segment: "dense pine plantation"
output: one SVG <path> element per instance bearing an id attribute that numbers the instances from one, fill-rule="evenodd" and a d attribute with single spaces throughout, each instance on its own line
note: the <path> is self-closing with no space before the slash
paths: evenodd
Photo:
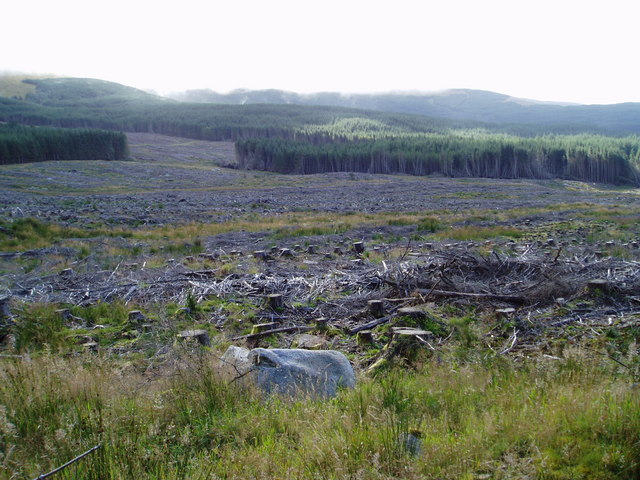
<path id="1" fill-rule="evenodd" d="M 127 158 L 128 152 L 126 136 L 120 132 L 90 129 L 68 129 L 45 127 L 24 126 L 12 124 L 0 125 L 0 164 L 6 164 L 32 162 L 52 160 L 79 160 L 88 159 L 111 160 L 122 160 Z"/>
<path id="2" fill-rule="evenodd" d="M 327 172 L 353 171 L 373 173 L 401 173 L 415 175 L 441 174 L 454 177 L 527 178 L 567 178 L 615 184 L 636 184 L 639 147 L 638 138 L 618 139 L 586 135 L 521 138 L 504 135 L 462 132 L 444 135 L 392 136 L 382 139 L 347 142 L 330 139 L 320 142 L 266 138 L 255 138 L 237 141 L 236 146 L 241 166 L 283 173 L 309 174 Z"/>

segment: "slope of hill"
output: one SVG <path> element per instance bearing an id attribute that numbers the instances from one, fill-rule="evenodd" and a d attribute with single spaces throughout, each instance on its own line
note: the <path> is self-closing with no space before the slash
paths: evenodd
<path id="1" fill-rule="evenodd" d="M 640 104 L 632 103 L 609 105 L 583 105 L 542 102 L 516 98 L 494 92 L 464 89 L 456 89 L 433 93 L 406 93 L 350 94 L 331 93 L 301 94 L 277 90 L 237 90 L 224 95 L 208 90 L 193 90 L 169 95 L 174 99 L 182 101 L 227 104 L 241 104 L 266 103 L 338 106 L 392 112 L 425 115 L 443 118 L 506 124 L 530 124 L 556 131 L 559 127 L 576 132 L 606 131 L 610 133 L 640 133 Z"/>

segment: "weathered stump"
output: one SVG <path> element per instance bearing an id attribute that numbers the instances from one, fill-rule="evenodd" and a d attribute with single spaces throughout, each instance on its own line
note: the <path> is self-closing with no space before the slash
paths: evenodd
<path id="1" fill-rule="evenodd" d="M 610 291 L 612 286 L 606 279 L 593 279 L 588 281 L 586 288 L 590 291 L 595 292 L 600 291 L 605 293 Z"/>
<path id="2" fill-rule="evenodd" d="M 268 256 L 266 252 L 263 250 L 258 250 L 253 252 L 253 257 L 260 260 L 267 260 Z"/>
<path id="3" fill-rule="evenodd" d="M 316 330 L 321 331 L 326 331 L 328 327 L 328 319 L 324 317 L 320 317 L 315 320 L 315 326 Z"/>
<path id="4" fill-rule="evenodd" d="M 354 250 L 356 254 L 361 254 L 365 252 L 365 247 L 364 242 L 360 241 L 358 242 L 354 242 L 353 245 L 353 250 Z"/>
<path id="5" fill-rule="evenodd" d="M 385 314 L 384 308 L 384 304 L 382 300 L 370 300 L 367 302 L 368 312 L 376 318 L 382 318 Z"/>
<path id="6" fill-rule="evenodd" d="M 343 255 L 343 251 L 341 247 L 337 246 L 336 246 L 333 251 L 334 254 L 339 255 Z"/>
<path id="7" fill-rule="evenodd" d="M 497 320 L 506 320 L 513 316 L 515 312 L 514 308 L 509 307 L 509 308 L 496 309 L 495 311 L 495 315 Z"/>
<path id="8" fill-rule="evenodd" d="M 10 305 L 11 296 L 7 295 L 2 295 L 4 296 L 0 296 L 0 325 L 3 320 L 11 319 L 12 315 Z"/>
<path id="9" fill-rule="evenodd" d="M 178 339 L 187 342 L 194 342 L 194 341 L 203 346 L 210 346 L 210 340 L 208 332 L 205 330 L 196 329 L 198 330 L 186 330 L 181 332 L 177 334 Z"/>
<path id="10" fill-rule="evenodd" d="M 281 248 L 280 251 L 279 256 L 283 257 L 287 257 L 289 258 L 294 256 L 293 252 L 288 248 Z"/>
<path id="11" fill-rule="evenodd" d="M 373 334 L 371 331 L 367 330 L 368 331 L 363 331 L 359 332 L 356 334 L 357 344 L 361 346 L 367 346 L 371 345 L 374 341 Z"/>
<path id="12" fill-rule="evenodd" d="M 267 306 L 273 310 L 279 310 L 283 308 L 284 308 L 284 300 L 282 295 L 280 294 L 270 294 L 266 296 Z"/>
<path id="13" fill-rule="evenodd" d="M 61 317 L 63 321 L 68 321 L 71 319 L 72 315 L 70 311 L 71 310 L 64 308 L 66 309 L 59 309 L 55 311 L 56 314 Z"/>
<path id="14" fill-rule="evenodd" d="M 307 253 L 310 254 L 316 254 L 317 252 L 317 246 L 315 245 L 309 245 L 307 248 Z"/>
<path id="15" fill-rule="evenodd" d="M 146 321 L 147 320 L 143 313 L 141 311 L 137 310 L 133 310 L 133 311 L 128 312 L 128 320 L 129 324 L 135 325 L 140 324 Z"/>

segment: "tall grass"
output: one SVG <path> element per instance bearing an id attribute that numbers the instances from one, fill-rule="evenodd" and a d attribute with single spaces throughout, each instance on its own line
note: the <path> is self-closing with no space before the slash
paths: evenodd
<path id="1" fill-rule="evenodd" d="M 606 368 L 580 356 L 549 364 L 533 361 L 519 366 L 507 360 L 485 364 L 458 365 L 430 362 L 419 372 L 392 371 L 377 380 L 361 379 L 357 388 L 329 401 L 267 399 L 222 378 L 216 371 L 211 353 L 175 358 L 173 369 L 165 369 L 166 375 L 152 379 L 113 359 L 98 357 L 60 358 L 47 353 L 37 358 L 3 359 L 0 371 L 0 478 L 34 478 L 99 443 L 104 447 L 72 467 L 60 478 L 229 478 L 443 478 L 636 479 L 640 473 L 640 399 L 627 380 L 613 376 Z M 402 438 L 408 433 L 421 438 L 421 451 L 415 456 L 404 448 Z"/>

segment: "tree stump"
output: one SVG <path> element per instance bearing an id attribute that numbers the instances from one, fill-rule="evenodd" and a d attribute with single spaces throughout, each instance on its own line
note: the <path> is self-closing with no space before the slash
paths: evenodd
<path id="1" fill-rule="evenodd" d="M 341 247 L 337 246 L 336 246 L 333 251 L 335 255 L 343 255 L 343 251 Z"/>
<path id="2" fill-rule="evenodd" d="M 257 259 L 263 260 L 267 260 L 268 257 L 267 254 L 264 250 L 253 251 L 253 257 Z"/>
<path id="3" fill-rule="evenodd" d="M 279 247 L 275 246 L 272 246 L 271 249 L 270 248 L 272 254 L 277 254 L 279 250 Z"/>
<path id="4" fill-rule="evenodd" d="M 294 244 L 293 250 L 297 252 L 300 252 L 302 249 L 301 245 L 297 244 L 295 246 Z"/>
<path id="5" fill-rule="evenodd" d="M 361 346 L 368 346 L 374 343 L 373 333 L 372 332 L 367 330 L 368 331 L 363 331 L 359 332 L 356 334 L 357 344 Z"/>
<path id="6" fill-rule="evenodd" d="M 600 291 L 605 293 L 611 291 L 611 284 L 605 279 L 593 279 L 588 281 L 587 286 L 588 290 L 593 292 Z"/>
<path id="7" fill-rule="evenodd" d="M 326 331 L 328 327 L 328 319 L 324 317 L 320 317 L 315 320 L 315 326 L 316 330 L 321 331 Z"/>
<path id="8" fill-rule="evenodd" d="M 82 344 L 82 347 L 85 351 L 94 353 L 98 351 L 98 343 L 94 341 L 89 341 L 87 342 Z"/>
<path id="9" fill-rule="evenodd" d="M 133 325 L 136 325 L 146 321 L 146 318 L 142 312 L 138 310 L 134 310 L 129 312 L 128 313 L 128 322 Z"/>
<path id="10" fill-rule="evenodd" d="M 354 242 L 353 245 L 353 250 L 354 250 L 356 254 L 361 254 L 365 252 L 365 247 L 364 242 L 360 241 L 358 242 Z"/>
<path id="11" fill-rule="evenodd" d="M 495 311 L 496 319 L 499 320 L 506 320 L 511 317 L 515 313 L 515 309 L 510 307 L 508 308 L 496 309 Z"/>
<path id="12" fill-rule="evenodd" d="M 12 315 L 10 307 L 10 302 L 11 296 L 7 295 L 2 295 L 4 296 L 0 296 L 0 320 L 10 319 Z"/>
<path id="13" fill-rule="evenodd" d="M 72 268 L 69 268 L 65 269 L 60 272 L 60 276 L 67 278 L 73 276 L 74 272 Z"/>
<path id="14" fill-rule="evenodd" d="M 376 318 L 382 318 L 385 314 L 383 300 L 369 300 L 367 303 L 369 313 Z"/>
<path id="15" fill-rule="evenodd" d="M 54 312 L 61 317 L 63 321 L 67 321 L 70 320 L 72 315 L 71 314 L 70 310 L 65 308 L 66 309 L 59 309 Z"/>
<path id="16" fill-rule="evenodd" d="M 281 248 L 280 251 L 279 256 L 283 257 L 287 257 L 289 258 L 294 256 L 292 251 L 288 248 Z"/>
<path id="17" fill-rule="evenodd" d="M 210 346 L 210 340 L 208 332 L 205 330 L 197 329 L 195 330 L 188 330 L 182 331 L 177 335 L 180 340 L 187 342 L 191 342 L 195 341 L 203 346 Z"/>
<path id="18" fill-rule="evenodd" d="M 307 253 L 310 254 L 316 254 L 317 252 L 317 246 L 315 245 L 309 245 L 307 248 Z"/>
<path id="19" fill-rule="evenodd" d="M 284 308 L 284 300 L 281 294 L 269 294 L 266 298 L 268 307 L 272 309 L 273 310 L 280 310 Z"/>

